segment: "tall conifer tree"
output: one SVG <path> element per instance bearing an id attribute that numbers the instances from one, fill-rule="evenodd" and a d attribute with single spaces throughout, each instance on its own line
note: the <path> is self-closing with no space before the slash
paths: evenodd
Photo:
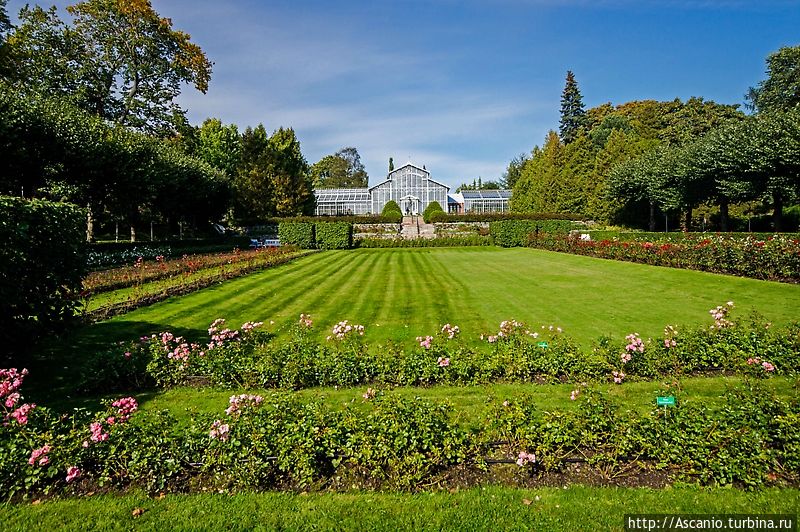
<path id="1" fill-rule="evenodd" d="M 559 132 L 561 140 L 564 144 L 568 144 L 577 138 L 580 130 L 586 124 L 586 113 L 579 88 L 572 71 L 567 71 L 565 88 L 562 93 L 561 104 L 561 115 Z"/>

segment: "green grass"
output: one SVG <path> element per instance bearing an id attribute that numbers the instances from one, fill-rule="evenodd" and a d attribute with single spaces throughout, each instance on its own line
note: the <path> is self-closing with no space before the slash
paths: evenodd
<path id="1" fill-rule="evenodd" d="M 526 249 L 474 248 L 433 248 L 331 251 L 300 258 L 288 264 L 228 281 L 182 297 L 178 297 L 81 329 L 42 348 L 43 362 L 33 367 L 39 373 L 28 380 L 50 389 L 64 385 L 86 355 L 113 343 L 165 330 L 196 340 L 204 340 L 209 323 L 224 316 L 232 327 L 251 320 L 263 320 L 267 328 L 281 333 L 295 323 L 300 313 L 312 313 L 318 336 L 325 337 L 334 323 L 346 319 L 366 325 L 366 340 L 373 345 L 388 340 L 411 343 L 416 336 L 435 333 L 440 325 L 447 322 L 461 326 L 463 341 L 477 345 L 480 333 L 496 332 L 500 321 L 514 317 L 531 325 L 554 324 L 586 346 L 603 334 L 620 338 L 634 331 L 646 336 L 660 336 L 665 324 L 711 324 L 707 310 L 732 299 L 736 304 L 735 313 L 742 317 L 755 310 L 778 325 L 796 319 L 800 301 L 800 286 Z"/>
<path id="2" fill-rule="evenodd" d="M 290 494 L 286 493 L 169 495 L 157 500 L 138 493 L 121 496 L 105 495 L 75 499 L 46 501 L 38 504 L 0 505 L 0 518 L 8 530 L 92 529 L 113 530 L 336 530 L 586 530 L 624 530 L 624 515 L 629 514 L 656 513 L 720 514 L 747 513 L 796 514 L 800 496 L 798 490 L 767 490 L 751 493 L 728 489 L 671 488 L 662 490 L 621 488 L 594 488 L 575 486 L 567 488 L 510 489 L 489 486 L 451 493 L 441 492 L 414 494 L 366 493 L 330 494 Z M 138 509 L 144 510 L 137 518 L 132 514 Z"/>
<path id="3" fill-rule="evenodd" d="M 732 299 L 740 316 L 756 310 L 778 324 L 796 318 L 800 302 L 800 286 L 683 270 L 664 268 L 527 249 L 467 248 L 331 251 L 299 259 L 291 263 L 144 308 L 93 327 L 98 334 L 111 340 L 125 339 L 158 329 L 171 328 L 203 336 L 210 321 L 223 316 L 235 327 L 247 320 L 274 320 L 276 330 L 295 323 L 301 312 L 311 313 L 321 336 L 343 318 L 366 325 L 368 339 L 406 341 L 422 334 L 431 334 L 444 322 L 457 323 L 468 338 L 475 340 L 480 333 L 497 331 L 498 322 L 512 317 L 532 325 L 555 324 L 581 342 L 588 343 L 602 335 L 622 336 L 635 331 L 645 336 L 660 335 L 665 324 L 686 324 L 711 323 L 707 310 Z"/>
<path id="4" fill-rule="evenodd" d="M 479 430 L 484 425 L 493 405 L 506 399 L 513 400 L 524 395 L 530 396 L 541 411 L 568 410 L 576 408 L 576 403 L 569 399 L 571 390 L 576 388 L 576 384 L 558 384 L 550 385 L 501 383 L 481 386 L 453 386 L 377 388 L 387 393 L 406 398 L 420 397 L 428 401 L 452 405 L 456 422 Z M 134 394 L 143 410 L 158 411 L 167 410 L 182 423 L 188 422 L 193 413 L 222 415 L 232 394 L 253 393 L 268 395 L 280 390 L 228 389 L 179 387 L 163 391 Z M 663 385 L 661 381 L 633 382 L 622 385 L 604 384 L 596 386 L 624 409 L 644 414 L 654 407 L 657 392 Z M 712 409 L 723 406 L 725 391 L 741 382 L 740 377 L 698 377 L 681 380 L 685 402 L 705 406 Z M 362 397 L 368 386 L 349 388 L 314 388 L 291 392 L 302 401 L 322 400 L 331 408 L 357 408 L 366 404 Z M 787 377 L 773 377 L 763 383 L 780 397 L 787 399 L 797 396 L 798 390 L 793 388 L 794 381 Z M 81 407 L 96 409 L 100 407 L 99 398 L 81 399 L 65 402 L 62 397 L 58 401 L 60 407 Z M 119 394 L 107 398 L 117 398 Z"/>

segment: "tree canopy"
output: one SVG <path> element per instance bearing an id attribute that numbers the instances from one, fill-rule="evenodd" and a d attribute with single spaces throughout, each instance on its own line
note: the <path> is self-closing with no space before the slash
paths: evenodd
<path id="1" fill-rule="evenodd" d="M 353 147 L 345 147 L 333 154 L 324 157 L 311 167 L 311 175 L 315 188 L 362 188 L 368 186 L 368 176 L 357 149 Z"/>
<path id="2" fill-rule="evenodd" d="M 48 9 L 25 6 L 19 14 L 20 23 L 10 34 L 8 39 L 16 79 L 39 90 L 70 97 L 79 107 L 115 123 L 162 136 L 174 134 L 178 123 L 184 121 L 185 112 L 175 101 L 185 83 L 204 93 L 208 90 L 212 63 L 185 32 L 173 29 L 172 21 L 159 15 L 148 0 L 87 0 L 67 7 L 72 20 L 68 24 L 60 18 L 55 7 Z"/>
<path id="3" fill-rule="evenodd" d="M 756 87 L 752 87 L 747 94 L 748 105 L 757 112 L 786 111 L 800 107 L 800 46 L 782 48 L 767 57 L 767 78 L 759 83 Z"/>

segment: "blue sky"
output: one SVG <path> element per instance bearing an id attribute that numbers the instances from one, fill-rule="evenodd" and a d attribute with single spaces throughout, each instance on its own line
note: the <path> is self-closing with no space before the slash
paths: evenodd
<path id="1" fill-rule="evenodd" d="M 280 126 L 295 128 L 310 164 L 346 145 L 358 148 L 373 184 L 385 177 L 388 158 L 425 164 L 435 178 L 453 186 L 474 178 L 497 179 L 512 157 L 542 143 L 547 131 L 558 127 L 559 100 L 567 69 L 574 71 L 588 108 L 609 101 L 615 104 L 638 99 L 667 100 L 700 96 L 723 103 L 742 103 L 746 90 L 764 77 L 766 55 L 782 46 L 800 44 L 800 1 L 517 0 L 276 1 L 152 0 L 155 9 L 193 37 L 215 64 L 208 95 L 188 88 L 180 98 L 194 124 L 210 116 L 244 127 L 262 122 L 270 131 Z M 25 2 L 11 0 L 7 9 L 13 15 Z"/>

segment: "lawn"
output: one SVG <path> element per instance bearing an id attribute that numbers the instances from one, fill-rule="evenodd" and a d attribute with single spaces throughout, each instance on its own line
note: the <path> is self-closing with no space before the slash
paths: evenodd
<path id="1" fill-rule="evenodd" d="M 235 328 L 247 320 L 259 320 L 280 335 L 296 322 L 300 312 L 313 314 L 316 334 L 324 338 L 334 323 L 344 319 L 367 326 L 366 342 L 375 346 L 384 341 L 412 342 L 417 335 L 432 334 L 446 321 L 461 326 L 463 340 L 477 343 L 482 332 L 495 332 L 501 320 L 515 318 L 531 325 L 554 324 L 585 345 L 603 334 L 621 337 L 631 332 L 660 337 L 665 324 L 712 324 L 707 310 L 732 299 L 740 316 L 756 310 L 777 325 L 790 322 L 800 307 L 800 286 L 605 260 L 529 249 L 465 248 L 342 250 L 320 253 L 160 303 L 82 329 L 51 344 L 49 358 L 32 369 L 27 398 L 64 411 L 77 406 L 98 408 L 101 397 L 64 396 L 85 355 L 102 346 L 163 330 L 197 339 L 204 339 L 209 323 L 222 316 Z M 154 498 L 135 492 L 45 501 L 40 504 L 0 505 L 0 517 L 11 529 L 96 527 L 110 529 L 362 529 L 391 530 L 452 529 L 518 529 L 623 530 L 625 513 L 796 513 L 800 493 L 794 489 L 749 492 L 720 488 L 702 489 L 678 486 L 660 490 L 571 486 L 563 488 L 517 489 L 494 486 L 416 494 L 363 492 L 294 494 L 290 493 L 174 494 Z M 529 393 L 542 411 L 575 409 L 577 404 L 568 398 L 574 384 L 543 385 L 499 383 L 485 386 L 400 387 L 386 393 L 451 403 L 457 423 L 475 430 L 482 430 L 494 403 Z M 235 389 L 177 387 L 169 390 L 134 393 L 144 411 L 169 410 L 183 426 L 193 413 L 222 413 Z M 713 409 L 723 407 L 725 389 L 741 381 L 737 376 L 684 378 L 685 401 Z M 661 381 L 597 385 L 624 408 L 643 414 L 652 409 Z M 322 399 L 329 408 L 363 408 L 362 388 L 314 388 L 295 392 L 303 401 Z M 796 379 L 789 377 L 774 377 L 764 382 L 782 398 L 797 397 Z M 267 395 L 272 390 L 247 390 Z"/>
<path id="2" fill-rule="evenodd" d="M 478 386 L 401 387 L 383 390 L 387 393 L 410 399 L 417 397 L 436 403 L 447 403 L 453 407 L 455 421 L 477 430 L 482 428 L 495 404 L 507 399 L 513 400 L 524 395 L 530 396 L 540 411 L 573 410 L 578 406 L 570 398 L 570 392 L 578 386 L 574 384 L 555 384 L 551 385 L 500 383 Z M 223 414 L 231 395 L 242 393 L 256 393 L 268 396 L 278 390 L 258 390 L 179 387 L 160 392 L 136 394 L 142 409 L 154 411 L 167 410 L 179 420 L 186 423 L 193 413 Z M 715 409 L 725 405 L 724 392 L 742 382 L 740 377 L 696 377 L 683 379 L 681 383 L 684 403 Z M 620 386 L 612 384 L 599 384 L 595 386 L 625 410 L 631 410 L 643 415 L 653 409 L 658 390 L 664 387 L 660 381 L 630 382 Z M 291 392 L 305 401 L 322 400 L 329 408 L 358 407 L 367 405 L 362 396 L 368 386 L 347 388 L 314 388 Z M 789 377 L 776 377 L 763 381 L 777 396 L 787 400 L 798 397 L 798 390 L 793 388 L 794 381 Z M 73 405 L 97 409 L 99 400 L 78 400 Z"/>
<path id="3" fill-rule="evenodd" d="M 177 297 L 80 329 L 42 349 L 43 356 L 28 382 L 32 388 L 64 389 L 69 373 L 79 367 L 84 357 L 110 344 L 165 330 L 202 342 L 212 320 L 223 316 L 233 328 L 249 320 L 263 320 L 267 329 L 281 333 L 297 322 L 300 313 L 311 313 L 319 336 L 323 339 L 335 322 L 345 319 L 366 325 L 366 341 L 373 346 L 388 340 L 411 343 L 416 336 L 435 333 L 442 323 L 459 324 L 464 342 L 477 344 L 481 333 L 496 332 L 500 321 L 512 318 L 534 325 L 551 324 L 562 327 L 567 334 L 587 346 L 603 334 L 620 338 L 634 331 L 646 337 L 661 335 L 665 324 L 712 324 L 707 310 L 732 299 L 739 317 L 756 310 L 777 325 L 796 319 L 800 301 L 800 286 L 684 270 L 665 268 L 528 249 L 478 248 L 389 249 L 330 251 L 296 259 L 290 263 L 213 286 L 185 296 Z"/>
<path id="4" fill-rule="evenodd" d="M 511 489 L 491 486 L 460 491 L 411 494 L 393 493 L 293 494 L 289 493 L 168 495 L 162 498 L 150 498 L 142 494 L 120 496 L 106 495 L 22 505 L 0 505 L 0 519 L 10 530 L 84 530 L 88 528 L 107 530 L 327 530 L 623 530 L 626 514 L 690 513 L 695 514 L 796 514 L 800 496 L 797 490 L 765 490 L 753 493 L 727 489 L 670 488 L 665 490 L 571 486 L 567 488 Z"/>
<path id="5" fill-rule="evenodd" d="M 663 268 L 526 249 L 472 248 L 437 248 L 332 251 L 306 257 L 276 268 L 237 279 L 126 314 L 82 331 L 78 338 L 111 341 L 134 338 L 141 334 L 167 329 L 202 338 L 209 323 L 224 316 L 235 327 L 248 320 L 274 321 L 273 329 L 281 330 L 296 322 L 300 313 L 311 313 L 322 337 L 335 322 L 345 319 L 366 325 L 368 341 L 409 341 L 419 335 L 434 333 L 439 325 L 449 322 L 460 326 L 466 338 L 477 341 L 480 333 L 496 331 L 499 322 L 510 317 L 533 325 L 554 324 L 585 345 L 602 335 L 622 336 L 635 331 L 645 337 L 660 335 L 665 325 L 710 323 L 707 310 L 732 299 L 741 317 L 755 309 L 777 325 L 795 319 L 800 305 L 800 286 L 683 270 Z"/>

